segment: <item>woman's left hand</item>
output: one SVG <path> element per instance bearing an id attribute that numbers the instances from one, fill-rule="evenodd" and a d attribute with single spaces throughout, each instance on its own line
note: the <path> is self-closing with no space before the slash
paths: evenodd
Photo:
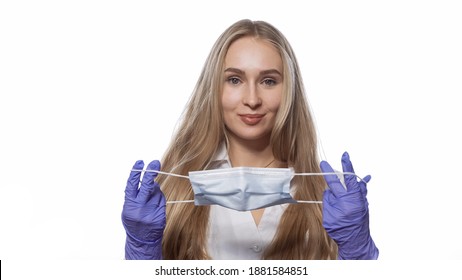
<path id="1" fill-rule="evenodd" d="M 338 244 L 338 259 L 377 259 L 378 255 L 378 250 L 370 236 L 368 203 L 366 198 L 367 192 L 366 183 L 368 183 L 371 177 L 369 175 L 359 181 L 355 175 L 353 167 L 347 152 L 342 155 L 342 162 L 343 172 L 348 174 L 344 174 L 344 186 L 336 174 L 325 174 L 324 177 L 329 187 L 324 193 L 323 198 L 323 225 L 329 235 Z M 331 173 L 335 172 L 330 165 L 326 161 L 322 161 L 320 166 L 323 173 Z"/>

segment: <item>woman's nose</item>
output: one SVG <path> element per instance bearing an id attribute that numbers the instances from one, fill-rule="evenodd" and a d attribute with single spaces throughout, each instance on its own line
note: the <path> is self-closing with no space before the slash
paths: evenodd
<path id="1" fill-rule="evenodd" d="M 262 101 L 259 95 L 258 88 L 258 87 L 253 84 L 249 84 L 244 95 L 243 102 L 243 103 L 251 108 L 255 108 L 261 105 Z"/>

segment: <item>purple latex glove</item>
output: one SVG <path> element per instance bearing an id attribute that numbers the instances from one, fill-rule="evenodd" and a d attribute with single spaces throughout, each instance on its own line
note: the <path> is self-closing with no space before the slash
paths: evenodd
<path id="1" fill-rule="evenodd" d="M 362 181 L 353 175 L 344 175 L 345 187 L 336 175 L 323 175 L 329 187 L 325 191 L 323 197 L 323 225 L 329 235 L 338 244 L 338 259 L 377 259 L 379 251 L 371 237 L 369 227 L 369 216 L 366 185 L 372 177 L 368 175 Z M 348 172 L 355 173 L 347 151 L 342 156 L 342 162 L 343 172 Z M 334 171 L 326 161 L 322 161 L 320 165 L 322 172 L 328 173 Z"/>
<path id="2" fill-rule="evenodd" d="M 125 191 L 125 199 L 122 214 L 122 222 L 126 232 L 125 259 L 162 259 L 162 238 L 166 222 L 165 205 L 165 198 L 158 185 L 154 180 L 158 173 L 145 172 L 140 186 L 141 171 L 132 171 L 128 179 Z M 160 161 L 154 160 L 149 164 L 147 169 L 152 170 L 160 170 Z M 132 169 L 142 170 L 144 166 L 144 162 L 140 160 L 135 163 Z"/>

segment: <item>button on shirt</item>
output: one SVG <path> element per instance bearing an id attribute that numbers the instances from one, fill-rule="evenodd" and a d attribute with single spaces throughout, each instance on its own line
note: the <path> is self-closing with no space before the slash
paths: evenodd
<path id="1" fill-rule="evenodd" d="M 257 226 L 250 211 L 238 211 L 230 209 L 217 205 L 210 205 L 210 211 L 209 228 L 207 239 L 207 249 L 209 256 L 213 259 L 261 259 L 263 252 L 271 242 L 276 232 L 281 217 L 284 211 L 287 207 L 287 203 L 282 205 L 277 205 L 265 208 L 262 218 Z M 226 149 L 223 144 L 222 148 L 216 156 L 216 160 L 212 162 L 211 169 L 222 168 L 231 168 Z"/>

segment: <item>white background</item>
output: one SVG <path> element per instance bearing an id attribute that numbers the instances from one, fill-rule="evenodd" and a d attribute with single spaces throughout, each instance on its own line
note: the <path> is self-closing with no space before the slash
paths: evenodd
<path id="1" fill-rule="evenodd" d="M 382 260 L 461 260 L 462 256 L 461 201 L 460 167 L 462 138 L 460 134 L 462 81 L 462 10 L 457 1 L 185 1 L 1 1 L 0 9 L 0 259 L 40 258 L 66 260 L 122 260 L 125 234 L 120 219 L 126 179 L 134 162 L 139 159 L 148 161 L 161 158 L 212 45 L 223 30 L 239 19 L 265 20 L 276 26 L 287 36 L 297 55 L 312 108 L 315 114 L 325 157 L 335 168 L 341 169 L 340 158 L 343 151 L 348 151 L 359 175 L 372 175 L 369 191 L 371 230 Z"/>

